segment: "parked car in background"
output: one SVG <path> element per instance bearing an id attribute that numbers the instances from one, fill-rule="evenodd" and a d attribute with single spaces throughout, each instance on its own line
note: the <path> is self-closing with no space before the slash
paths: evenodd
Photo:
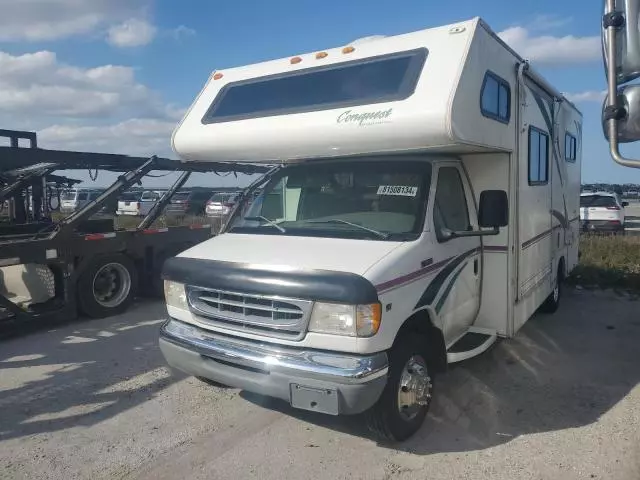
<path id="1" fill-rule="evenodd" d="M 125 198 L 118 202 L 118 215 L 123 215 L 146 216 L 151 209 L 164 194 L 167 190 L 144 190 L 136 201 Z"/>
<path id="2" fill-rule="evenodd" d="M 140 215 L 140 207 L 141 209 L 140 199 L 143 192 L 125 192 L 118 198 L 117 215 L 121 215 L 136 216 Z"/>
<path id="3" fill-rule="evenodd" d="M 208 217 L 219 217 L 219 218 L 227 216 L 232 210 L 239 196 L 240 192 L 217 192 L 211 197 L 207 203 L 205 212 Z"/>
<path id="4" fill-rule="evenodd" d="M 101 194 L 103 190 L 99 189 L 83 189 L 79 188 L 77 189 L 72 189 L 64 191 L 61 196 L 60 207 L 60 211 L 63 213 L 71 213 L 83 207 L 88 203 L 96 199 Z"/>
<path id="5" fill-rule="evenodd" d="M 203 215 L 207 204 L 207 200 L 212 196 L 212 189 L 202 189 L 198 188 L 187 191 L 176 192 L 169 203 L 164 210 L 167 215 Z"/>
<path id="6" fill-rule="evenodd" d="M 628 204 L 628 202 L 621 202 L 615 193 L 605 192 L 596 192 L 594 193 L 582 193 L 580 196 L 580 220 L 583 230 L 592 231 L 607 231 L 620 232 L 624 231 L 625 225 L 625 213 L 624 209 Z"/>

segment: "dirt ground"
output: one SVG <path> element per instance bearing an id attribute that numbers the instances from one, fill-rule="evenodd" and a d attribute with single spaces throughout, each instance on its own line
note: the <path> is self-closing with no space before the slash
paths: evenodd
<path id="1" fill-rule="evenodd" d="M 157 346 L 157 332 L 165 314 L 162 303 L 142 303 L 123 316 L 66 325 L 0 342 L 0 478 L 113 479 L 317 479 L 321 478 L 404 479 L 576 479 L 639 480 L 640 472 L 640 302 L 611 293 L 568 290 L 558 313 L 551 316 L 535 316 L 513 339 L 501 341 L 483 356 L 455 366 L 437 380 L 435 403 L 421 432 L 402 445 L 382 445 L 370 437 L 359 417 L 337 418 L 292 410 L 286 404 L 230 389 L 215 388 L 166 368 Z"/>

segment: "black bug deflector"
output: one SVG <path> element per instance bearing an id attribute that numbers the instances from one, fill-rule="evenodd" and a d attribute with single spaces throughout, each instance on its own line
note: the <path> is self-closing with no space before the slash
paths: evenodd
<path id="1" fill-rule="evenodd" d="M 303 269 L 287 270 L 261 266 L 186 257 L 176 257 L 166 260 L 161 278 L 194 286 L 241 292 L 249 294 L 274 295 L 329 302 L 352 304 L 370 304 L 378 301 L 377 291 L 371 282 L 359 275 L 351 273 L 322 270 Z"/>

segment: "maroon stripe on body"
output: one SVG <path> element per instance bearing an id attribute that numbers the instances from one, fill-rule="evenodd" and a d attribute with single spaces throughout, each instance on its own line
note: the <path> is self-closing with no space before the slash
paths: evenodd
<path id="1" fill-rule="evenodd" d="M 410 273 L 379 284 L 375 286 L 376 290 L 379 292 L 385 291 L 395 287 L 401 284 L 411 282 L 429 274 L 440 268 L 450 261 L 454 257 L 450 257 L 437 263 L 429 265 L 425 267 Z"/>
<path id="2" fill-rule="evenodd" d="M 439 262 L 432 264 L 410 273 L 379 284 L 374 286 L 379 293 L 387 291 L 400 285 L 411 282 L 430 274 L 439 269 L 448 263 L 453 259 L 459 257 L 457 256 L 447 258 Z M 477 247 L 462 254 L 463 255 L 468 255 L 474 253 L 481 252 L 481 247 Z"/>

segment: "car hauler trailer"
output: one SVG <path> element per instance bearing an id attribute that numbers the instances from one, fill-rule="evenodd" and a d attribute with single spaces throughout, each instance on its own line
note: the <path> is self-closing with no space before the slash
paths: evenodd
<path id="1" fill-rule="evenodd" d="M 192 172 L 227 172 L 260 173 L 269 170 L 265 165 L 238 165 L 214 163 L 184 165 L 178 161 L 155 157 L 146 158 L 107 154 L 48 150 L 14 147 L 0 147 L 0 178 L 14 178 L 14 182 L 0 188 L 0 203 L 7 199 L 25 199 L 25 190 L 41 183 L 40 179 L 57 170 L 95 169 L 125 172 L 96 199 L 58 222 L 51 221 L 34 201 L 34 212 L 38 211 L 39 218 L 29 222 L 3 222 L 0 226 L 0 335 L 22 328 L 29 320 L 71 320 L 81 313 L 91 317 L 100 317 L 121 313 L 130 305 L 136 293 L 149 294 L 162 293 L 160 272 L 163 261 L 181 251 L 212 236 L 210 225 L 198 224 L 161 228 L 152 225 L 178 189 L 183 186 Z M 116 229 L 113 216 L 91 217 L 153 170 L 182 171 L 178 179 L 135 229 Z"/>
<path id="2" fill-rule="evenodd" d="M 552 313 L 559 305 L 562 279 L 577 265 L 582 116 L 580 112 L 499 38 L 482 20 L 476 19 L 397 36 L 367 39 L 341 47 L 215 72 L 173 133 L 173 148 L 183 160 L 195 162 L 223 158 L 239 162 L 281 163 L 261 183 L 262 192 L 249 208 L 239 202 L 223 233 L 168 260 L 162 270 L 169 318 L 160 331 L 160 346 L 168 364 L 190 374 L 281 399 L 298 408 L 332 414 L 366 413 L 371 429 L 396 441 L 408 438 L 420 427 L 432 400 L 434 376 L 449 364 L 483 353 L 499 337 L 512 337 L 539 308 Z"/>

